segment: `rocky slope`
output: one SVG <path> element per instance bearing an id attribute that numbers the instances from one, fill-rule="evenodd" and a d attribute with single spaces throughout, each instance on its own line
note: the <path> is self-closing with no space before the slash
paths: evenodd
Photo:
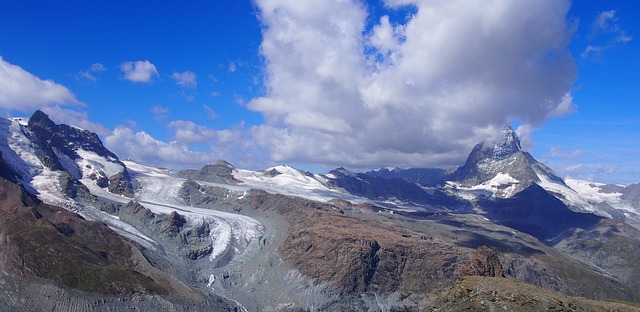
<path id="1" fill-rule="evenodd" d="M 6 310 L 100 311 L 116 308 L 139 309 L 169 309 L 184 311 L 195 308 L 225 311 L 231 304 L 213 296 L 191 288 L 152 266 L 142 254 L 140 247 L 126 240 L 101 223 L 88 221 L 64 209 L 44 204 L 25 192 L 21 187 L 0 177 L 0 259 L 2 263 L 0 307 Z M 39 297 L 43 300 L 31 300 Z"/>
<path id="2" fill-rule="evenodd" d="M 596 301 L 583 298 L 566 296 L 531 285 L 504 278 L 472 276 L 460 279 L 447 291 L 439 296 L 431 307 L 425 310 L 430 312 L 443 311 L 498 311 L 502 312 L 517 311 L 558 311 L 631 312 L 640 311 L 640 305 L 631 303 Z"/>

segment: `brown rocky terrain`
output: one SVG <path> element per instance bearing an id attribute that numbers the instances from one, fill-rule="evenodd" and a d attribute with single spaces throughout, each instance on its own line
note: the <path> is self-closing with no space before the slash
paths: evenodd
<path id="1" fill-rule="evenodd" d="M 597 301 L 584 298 L 567 296 L 508 278 L 469 276 L 456 281 L 452 287 L 437 298 L 432 306 L 424 311 L 430 312 L 443 311 L 451 312 L 456 311 L 533 311 L 562 311 L 625 312 L 640 311 L 640 305 L 632 303 Z"/>
<path id="2" fill-rule="evenodd" d="M 305 275 L 323 282 L 329 282 L 346 293 L 359 293 L 370 291 L 385 293 L 397 291 L 414 292 L 428 292 L 448 286 L 458 274 L 461 264 L 469 262 L 474 249 L 461 247 L 438 238 L 430 237 L 403 227 L 392 221 L 370 220 L 355 217 L 331 205 L 259 191 L 252 191 L 251 207 L 255 209 L 275 209 L 289 218 L 290 227 L 286 239 L 278 250 L 284 260 Z"/>

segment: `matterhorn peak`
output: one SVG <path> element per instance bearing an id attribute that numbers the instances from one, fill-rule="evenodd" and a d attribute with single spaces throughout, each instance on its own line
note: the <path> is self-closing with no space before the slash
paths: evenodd
<path id="1" fill-rule="evenodd" d="M 505 125 L 501 131 L 501 138 L 493 145 L 492 152 L 492 158 L 497 159 L 503 159 L 508 157 L 514 153 L 522 150 L 519 139 L 515 131 L 509 125 Z"/>

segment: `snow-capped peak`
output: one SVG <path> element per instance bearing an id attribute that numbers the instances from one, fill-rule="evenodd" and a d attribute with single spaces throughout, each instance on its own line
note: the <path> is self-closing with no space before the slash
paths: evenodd
<path id="1" fill-rule="evenodd" d="M 508 157 L 514 153 L 522 150 L 519 139 L 517 135 L 513 129 L 507 124 L 501 131 L 501 140 L 497 142 L 493 145 L 491 156 L 495 159 L 504 159 Z"/>

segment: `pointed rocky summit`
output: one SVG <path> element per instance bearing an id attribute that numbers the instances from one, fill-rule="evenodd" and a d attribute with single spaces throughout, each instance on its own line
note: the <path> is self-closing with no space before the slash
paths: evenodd
<path id="1" fill-rule="evenodd" d="M 453 180 L 469 186 L 481 184 L 498 177 L 504 180 L 508 180 L 512 183 L 518 183 L 520 191 L 533 183 L 540 182 L 539 174 L 543 174 L 551 180 L 561 180 L 551 169 L 535 160 L 529 153 L 522 150 L 519 139 L 515 131 L 509 126 L 502 127 L 500 138 L 496 143 L 484 142 L 476 145 L 470 154 L 465 164 L 461 167 L 452 175 Z"/>

